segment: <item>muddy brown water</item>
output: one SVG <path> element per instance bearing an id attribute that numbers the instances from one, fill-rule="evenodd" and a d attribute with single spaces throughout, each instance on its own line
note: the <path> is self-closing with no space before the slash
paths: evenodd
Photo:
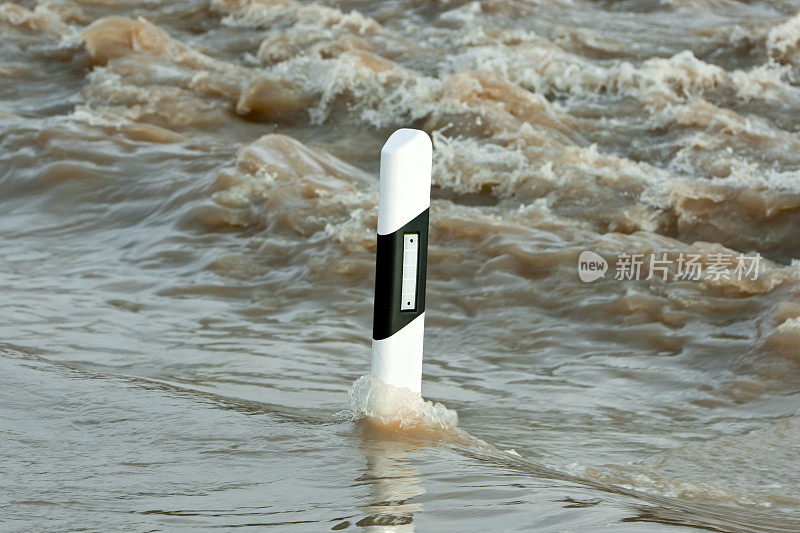
<path id="1" fill-rule="evenodd" d="M 0 487 L 3 531 L 275 528 L 282 531 L 659 531 L 663 530 L 792 531 L 800 530 L 800 238 L 800 2 L 789 0 L 552 1 L 494 0 L 486 2 L 229 0 L 120 2 L 56 0 L 0 4 Z M 398 426 L 375 427 L 364 404 L 364 378 L 347 394 L 369 363 L 379 150 L 384 140 L 396 127 L 424 128 L 435 142 L 423 394 L 441 405 L 423 404 Z M 762 258 L 757 275 L 676 279 L 678 257 L 694 255 L 709 272 L 715 256 Z M 668 278 L 614 279 L 621 255 L 667 253 Z M 588 283 L 578 278 L 578 256 L 588 249 L 610 263 L 605 277 Z"/>

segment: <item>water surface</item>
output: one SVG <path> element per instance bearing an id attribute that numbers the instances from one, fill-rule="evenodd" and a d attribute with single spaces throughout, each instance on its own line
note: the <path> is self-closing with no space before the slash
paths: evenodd
<path id="1" fill-rule="evenodd" d="M 800 529 L 800 307 L 798 274 L 800 206 L 800 2 L 711 0 L 638 1 L 328 2 L 245 0 L 115 2 L 56 0 L 0 4 L 0 432 L 0 516 L 6 530 L 168 530 L 273 526 L 282 531 L 358 530 L 385 531 L 689 531 L 795 531 Z M 369 368 L 379 149 L 398 127 L 423 128 L 435 142 L 423 394 L 446 408 L 423 407 L 432 428 L 377 429 L 348 404 L 347 389 Z M 683 254 L 763 257 L 756 279 L 614 280 L 614 259 L 621 254 Z M 578 255 L 589 249 L 612 263 L 606 278 L 585 284 L 577 276 Z"/>

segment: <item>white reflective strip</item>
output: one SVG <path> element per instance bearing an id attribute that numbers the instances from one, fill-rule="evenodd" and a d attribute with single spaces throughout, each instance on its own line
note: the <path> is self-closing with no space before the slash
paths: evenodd
<path id="1" fill-rule="evenodd" d="M 401 292 L 401 311 L 410 310 L 414 310 L 416 306 L 417 278 L 419 239 L 419 233 L 413 233 L 411 234 L 405 234 L 403 238 L 403 256 L 402 269 Z"/>

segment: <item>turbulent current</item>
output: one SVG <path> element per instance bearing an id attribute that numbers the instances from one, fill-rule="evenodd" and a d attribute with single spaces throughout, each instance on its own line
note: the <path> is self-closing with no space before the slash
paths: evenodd
<path id="1" fill-rule="evenodd" d="M 274 526 L 279 531 L 691 531 L 799 531 L 800 520 L 800 0 L 664 0 L 317 1 L 275 0 L 51 0 L 0 4 L 0 525 L 2 531 L 143 531 Z M 379 151 L 386 138 L 401 126 L 426 130 L 434 145 L 423 401 L 369 378 Z"/>

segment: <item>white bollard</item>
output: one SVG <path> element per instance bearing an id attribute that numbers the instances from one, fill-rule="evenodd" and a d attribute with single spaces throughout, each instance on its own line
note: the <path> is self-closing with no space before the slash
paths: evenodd
<path id="1" fill-rule="evenodd" d="M 372 354 L 372 374 L 385 383 L 397 387 L 404 387 L 421 394 L 426 273 L 432 156 L 431 140 L 425 132 L 412 129 L 400 129 L 392 134 L 381 150 L 376 269 Z"/>

